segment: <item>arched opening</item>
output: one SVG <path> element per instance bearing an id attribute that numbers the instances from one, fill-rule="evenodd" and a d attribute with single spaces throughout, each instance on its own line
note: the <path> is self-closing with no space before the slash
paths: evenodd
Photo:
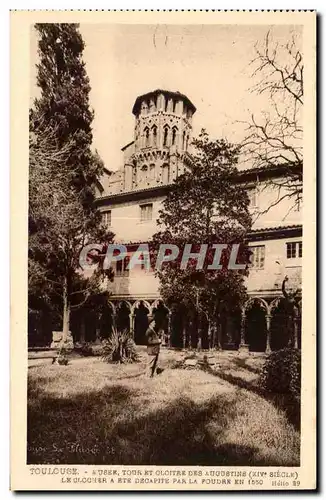
<path id="1" fill-rule="evenodd" d="M 209 335 L 208 337 L 209 324 L 207 316 L 205 314 L 201 314 L 200 317 L 199 326 L 199 330 L 198 334 L 201 339 L 201 345 L 202 349 L 209 349 L 210 345 L 209 344 Z"/>
<path id="2" fill-rule="evenodd" d="M 172 145 L 175 145 L 176 144 L 177 132 L 177 128 L 175 127 L 173 127 L 172 132 Z"/>
<path id="3" fill-rule="evenodd" d="M 223 349 L 228 350 L 233 350 L 238 349 L 240 342 L 241 318 L 241 310 L 237 309 L 233 311 L 226 310 L 222 310 L 220 314 L 220 344 Z"/>
<path id="4" fill-rule="evenodd" d="M 97 336 L 96 333 L 97 328 L 98 324 L 98 314 L 93 310 L 89 308 L 85 308 L 83 316 L 84 322 L 84 340 L 87 342 L 95 342 Z"/>
<path id="5" fill-rule="evenodd" d="M 49 346 L 52 341 L 52 333 L 55 329 L 55 320 L 51 311 L 47 310 L 42 310 L 29 308 L 28 315 L 28 347 L 34 347 Z M 75 340 L 75 335 L 76 327 L 75 329 L 72 324 L 71 329 Z M 28 305 L 31 306 L 31 300 Z"/>
<path id="6" fill-rule="evenodd" d="M 145 141 L 144 145 L 145 147 L 149 147 L 150 145 L 150 136 L 149 129 L 146 127 L 144 130 L 144 135 Z"/>
<path id="7" fill-rule="evenodd" d="M 155 98 L 151 98 L 149 102 L 149 109 L 150 113 L 154 113 L 156 110 L 156 103 L 154 99 Z"/>
<path id="8" fill-rule="evenodd" d="M 271 312 L 271 350 L 279 350 L 291 346 L 294 342 L 294 328 L 293 319 L 290 312 L 286 302 L 286 298 L 280 298 L 272 309 Z"/>
<path id="9" fill-rule="evenodd" d="M 191 348 L 196 348 L 198 344 L 198 337 L 199 339 L 198 330 L 198 322 L 199 324 L 198 315 L 195 309 L 196 308 L 188 308 L 187 310 L 186 323 L 186 347 Z"/>
<path id="10" fill-rule="evenodd" d="M 182 135 L 182 149 L 185 149 L 185 137 L 186 135 L 185 130 Z"/>
<path id="11" fill-rule="evenodd" d="M 113 311 L 112 306 L 108 303 L 104 305 L 100 313 L 99 318 L 99 329 L 100 337 L 104 339 L 109 338 L 112 332 L 113 322 Z"/>
<path id="12" fill-rule="evenodd" d="M 143 115 L 147 115 L 148 113 L 148 106 L 147 101 L 143 101 L 141 107 L 141 111 Z"/>
<path id="13" fill-rule="evenodd" d="M 245 331 L 245 338 L 246 342 L 249 346 L 249 350 L 255 352 L 264 352 L 266 348 L 267 336 L 266 311 L 262 304 L 259 300 L 254 300 L 250 305 L 246 312 Z"/>
<path id="14" fill-rule="evenodd" d="M 140 181 L 146 181 L 148 174 L 148 168 L 146 164 L 144 164 L 141 168 L 141 176 Z"/>
<path id="15" fill-rule="evenodd" d="M 170 173 L 169 164 L 163 164 L 162 169 L 162 180 L 164 184 L 168 184 L 170 180 Z"/>
<path id="16" fill-rule="evenodd" d="M 162 300 L 158 301 L 155 307 L 153 307 L 153 317 L 155 321 L 156 326 L 159 328 L 162 333 L 163 337 L 163 342 L 165 345 L 168 344 L 168 333 L 169 335 L 168 329 L 169 315 L 169 311 L 168 309 L 164 304 Z"/>
<path id="17" fill-rule="evenodd" d="M 163 132 L 163 146 L 168 146 L 168 140 L 169 132 L 169 128 L 166 126 L 165 125 Z"/>
<path id="18" fill-rule="evenodd" d="M 152 180 L 156 179 L 155 178 L 155 164 L 150 164 L 149 169 L 149 178 Z"/>
<path id="19" fill-rule="evenodd" d="M 179 306 L 173 306 L 171 310 L 171 344 L 173 347 L 182 348 L 183 346 L 183 342 L 184 328 L 186 327 L 185 316 L 183 309 Z"/>
<path id="20" fill-rule="evenodd" d="M 129 305 L 125 302 L 121 302 L 117 308 L 116 315 L 116 326 L 118 331 L 125 331 L 125 330 L 129 331 L 130 329 L 130 309 Z"/>
<path id="21" fill-rule="evenodd" d="M 134 338 L 137 345 L 147 345 L 146 333 L 149 323 L 148 317 L 149 311 L 144 302 L 140 301 L 138 306 L 134 309 Z"/>
<path id="22" fill-rule="evenodd" d="M 152 128 L 152 143 L 153 147 L 156 147 L 157 145 L 157 128 L 158 127 L 154 126 Z"/>

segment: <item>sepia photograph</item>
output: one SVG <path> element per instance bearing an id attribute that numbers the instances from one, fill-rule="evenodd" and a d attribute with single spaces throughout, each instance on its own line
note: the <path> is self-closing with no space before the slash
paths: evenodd
<path id="1" fill-rule="evenodd" d="M 25 255 L 26 285 L 25 335 L 26 403 L 25 463 L 34 482 L 43 475 L 58 475 L 61 487 L 120 489 L 129 484 L 129 488 L 280 489 L 300 489 L 299 469 L 302 464 L 302 364 L 314 371 L 314 311 L 310 313 L 311 329 L 303 329 L 304 285 L 303 257 L 310 240 L 303 245 L 304 214 L 314 214 L 314 148 L 309 152 L 310 171 L 304 169 L 304 139 L 315 126 L 306 120 L 306 57 L 304 41 L 306 26 L 297 17 L 267 18 L 263 24 L 248 16 L 245 22 L 194 22 L 178 16 L 178 22 L 155 22 L 155 14 L 135 22 L 126 14 L 122 23 L 99 19 L 93 23 L 82 17 L 76 22 L 30 22 L 28 26 L 28 131 L 27 204 L 24 233 L 28 230 Z M 315 390 L 312 383 L 310 407 L 315 408 Z M 305 353 L 305 341 L 311 345 L 310 359 Z M 302 189 L 308 176 L 311 188 Z M 309 13 L 310 28 L 316 19 Z"/>

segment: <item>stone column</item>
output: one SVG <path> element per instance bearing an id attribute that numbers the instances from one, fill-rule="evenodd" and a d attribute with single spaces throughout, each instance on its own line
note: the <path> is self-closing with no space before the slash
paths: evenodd
<path id="1" fill-rule="evenodd" d="M 266 347 L 265 352 L 266 354 L 270 354 L 271 352 L 271 333 L 270 329 L 271 317 L 270 313 L 267 313 L 266 316 L 266 327 L 267 331 L 266 336 Z"/>
<path id="2" fill-rule="evenodd" d="M 172 347 L 171 342 L 171 325 L 172 315 L 171 311 L 169 311 L 168 316 L 168 347 Z"/>
<path id="3" fill-rule="evenodd" d="M 208 320 L 208 346 L 210 350 L 212 347 L 212 331 L 211 322 L 212 321 Z"/>
<path id="4" fill-rule="evenodd" d="M 202 321 L 199 313 L 198 316 L 198 321 L 197 325 L 198 331 L 198 336 L 197 349 L 199 352 L 202 348 Z"/>
<path id="5" fill-rule="evenodd" d="M 199 329 L 198 341 L 197 346 L 197 350 L 200 351 L 201 351 L 202 347 L 202 341 L 201 334 L 201 330 Z"/>
<path id="6" fill-rule="evenodd" d="M 222 350 L 222 325 L 220 319 L 219 317 L 219 319 L 216 330 L 217 336 L 217 350 Z"/>
<path id="7" fill-rule="evenodd" d="M 111 311 L 112 309 L 111 315 L 112 325 L 112 329 L 115 328 L 116 328 L 116 322 L 117 316 L 115 311 L 112 307 Z"/>
<path id="8" fill-rule="evenodd" d="M 184 323 L 183 322 L 182 331 L 182 341 L 183 349 L 187 348 L 186 347 L 186 327 Z"/>
<path id="9" fill-rule="evenodd" d="M 134 335 L 134 315 L 135 314 L 131 313 L 129 315 L 129 323 L 130 333 L 131 333 L 133 337 Z"/>
<path id="10" fill-rule="evenodd" d="M 100 332 L 100 328 L 96 328 L 96 335 L 95 344 L 101 344 Z"/>
<path id="11" fill-rule="evenodd" d="M 215 317 L 213 324 L 211 326 L 211 345 L 214 350 L 216 348 L 217 326 L 216 322 L 216 318 Z"/>
<path id="12" fill-rule="evenodd" d="M 239 351 L 246 353 L 249 353 L 249 346 L 245 341 L 245 330 L 246 314 L 246 310 L 244 309 L 242 309 L 241 316 L 241 323 L 240 336 L 240 340 Z"/>

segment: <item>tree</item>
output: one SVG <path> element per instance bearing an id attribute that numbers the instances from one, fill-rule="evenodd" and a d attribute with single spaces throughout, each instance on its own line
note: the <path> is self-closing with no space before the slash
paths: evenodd
<path id="1" fill-rule="evenodd" d="M 41 96 L 36 101 L 30 115 L 29 242 L 29 281 L 30 303 L 37 297 L 42 297 L 42 303 L 61 309 L 63 341 L 68 337 L 71 311 L 82 306 L 92 294 L 101 293 L 100 284 L 102 276 L 100 269 L 88 275 L 83 274 L 79 264 L 80 253 L 83 247 L 89 243 L 111 242 L 113 235 L 106 230 L 101 221 L 101 215 L 94 205 L 96 183 L 103 170 L 103 165 L 97 153 L 91 152 L 92 134 L 91 125 L 93 114 L 89 108 L 88 96 L 90 88 L 82 58 L 83 42 L 76 25 L 68 24 L 45 24 L 35 26 L 40 36 L 39 45 L 40 63 L 38 67 L 37 83 L 41 89 Z M 112 278 L 110 269 L 106 274 Z"/>
<path id="2" fill-rule="evenodd" d="M 304 89 L 303 82 L 303 59 L 300 48 L 298 34 L 292 33 L 291 39 L 285 43 L 275 43 L 269 30 L 262 46 L 258 42 L 255 46 L 256 56 L 251 62 L 253 69 L 252 78 L 260 80 L 253 86 L 252 91 L 266 96 L 271 107 L 269 111 L 265 110 L 259 119 L 252 113 L 250 121 L 246 123 L 246 135 L 242 143 L 242 152 L 246 161 L 256 168 L 282 168 L 282 175 L 272 179 L 267 183 L 278 190 L 278 196 L 273 206 L 287 198 L 291 200 L 293 207 L 298 206 L 302 199 L 303 140 L 302 118 Z"/>
<path id="3" fill-rule="evenodd" d="M 301 287 L 295 288 L 293 292 L 286 289 L 286 285 L 289 281 L 287 274 L 282 281 L 282 292 L 284 299 L 287 313 L 286 318 L 286 327 L 290 333 L 290 344 L 291 345 L 298 349 L 298 338 L 299 334 L 298 329 L 299 327 L 298 322 L 300 306 L 299 306 L 301 298 Z"/>
<path id="4" fill-rule="evenodd" d="M 245 270 L 230 270 L 227 265 L 230 254 L 230 244 L 239 243 L 239 261 L 248 262 L 248 251 L 244 245 L 246 234 L 252 225 L 248 209 L 249 200 L 245 190 L 233 181 L 237 171 L 236 166 L 240 149 L 224 140 L 211 141 L 203 129 L 199 138 L 193 141 L 194 151 L 192 158 L 193 164 L 191 169 L 177 178 L 163 204 L 158 223 L 162 229 L 154 235 L 151 248 L 151 258 L 156 261 L 160 244 L 173 244 L 178 246 L 180 253 L 177 260 L 165 263 L 156 272 L 160 280 L 160 289 L 162 297 L 170 306 L 177 304 L 184 306 L 184 310 L 195 310 L 199 315 L 203 314 L 209 321 L 215 322 L 224 307 L 230 311 L 236 309 L 247 298 L 244 284 Z M 203 269 L 196 269 L 197 260 L 191 258 L 186 269 L 180 269 L 180 259 L 186 244 L 192 244 L 191 251 L 195 252 L 199 250 L 201 244 L 209 244 Z M 227 244 L 228 248 L 223 251 L 221 256 L 222 270 L 208 270 L 208 265 L 212 263 L 214 254 L 212 244 Z"/>
<path id="5" fill-rule="evenodd" d="M 53 139 L 53 146 L 59 149 L 70 143 L 70 154 L 67 160 L 67 165 L 73 169 L 74 174 L 71 178 L 72 185 L 82 195 L 85 206 L 92 210 L 92 203 L 94 199 L 94 186 L 103 172 L 103 164 L 97 153 L 93 153 L 91 149 L 92 141 L 92 123 L 94 114 L 89 105 L 89 93 L 91 88 L 82 57 L 84 46 L 84 42 L 78 30 L 78 25 L 73 23 L 52 24 L 36 24 L 35 28 L 39 35 L 38 49 L 39 59 L 37 66 L 37 84 L 41 91 L 41 97 L 36 100 L 30 114 L 30 129 L 38 134 L 46 134 Z M 48 133 L 54 131 L 53 135 Z"/>

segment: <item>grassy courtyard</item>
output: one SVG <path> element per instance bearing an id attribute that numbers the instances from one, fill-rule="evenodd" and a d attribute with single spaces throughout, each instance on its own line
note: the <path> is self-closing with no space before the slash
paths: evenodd
<path id="1" fill-rule="evenodd" d="M 284 404 L 284 398 L 268 397 L 259 390 L 258 379 L 263 360 L 259 355 L 241 358 L 235 353 L 216 353 L 216 366 L 204 368 L 185 368 L 182 362 L 187 354 L 169 350 L 162 354 L 163 373 L 151 379 L 148 374 L 148 357 L 142 349 L 140 363 L 125 365 L 104 364 L 99 358 L 72 358 L 68 366 L 51 365 L 52 359 L 30 359 L 28 379 L 28 463 L 35 463 L 157 465 L 299 465 L 300 440 L 298 426 L 290 406 Z"/>

